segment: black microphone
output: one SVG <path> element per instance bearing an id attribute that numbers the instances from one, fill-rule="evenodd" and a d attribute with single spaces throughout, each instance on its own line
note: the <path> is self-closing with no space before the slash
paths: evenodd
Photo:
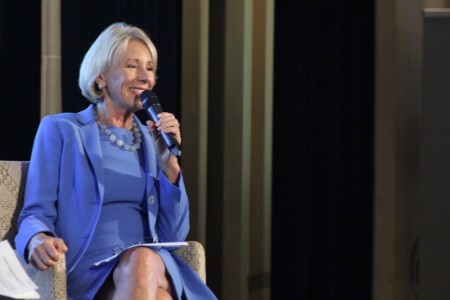
<path id="1" fill-rule="evenodd" d="M 163 111 L 158 98 L 154 92 L 150 90 L 145 90 L 140 94 L 140 98 L 143 106 L 145 110 L 149 116 L 152 121 L 156 123 L 159 119 L 157 116 L 158 114 L 163 112 Z M 158 133 L 160 133 L 167 147 L 176 157 L 180 157 L 181 153 L 180 146 L 174 135 L 165 133 L 161 131 Z"/>

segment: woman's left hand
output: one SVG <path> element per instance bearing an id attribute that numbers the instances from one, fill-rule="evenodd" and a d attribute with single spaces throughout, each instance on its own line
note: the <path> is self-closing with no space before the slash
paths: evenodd
<path id="1" fill-rule="evenodd" d="M 154 144 L 157 154 L 158 162 L 163 171 L 167 177 L 171 182 L 175 182 L 177 180 L 180 170 L 177 157 L 174 156 L 165 144 L 160 132 L 163 132 L 167 134 L 171 134 L 175 137 L 179 144 L 181 144 L 180 124 L 173 114 L 167 112 L 163 112 L 158 114 L 159 120 L 155 123 L 150 120 L 147 121 L 147 124 L 153 134 L 153 140 Z"/>

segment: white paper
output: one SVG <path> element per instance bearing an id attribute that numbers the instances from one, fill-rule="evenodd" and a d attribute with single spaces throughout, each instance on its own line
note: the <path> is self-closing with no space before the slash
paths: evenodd
<path id="1" fill-rule="evenodd" d="M 0 295 L 1 295 L 16 299 L 40 299 L 40 295 L 36 291 L 37 287 L 24 270 L 9 242 L 5 240 L 0 242 Z"/>
<path id="2" fill-rule="evenodd" d="M 112 256 L 105 259 L 97 262 L 92 265 L 93 266 L 99 266 L 99 265 L 110 261 L 121 254 L 122 253 L 126 250 L 136 247 L 140 246 L 149 247 L 175 247 L 186 246 L 189 244 L 186 242 L 167 242 L 165 243 L 148 243 L 136 244 L 124 249 L 117 253 Z"/>

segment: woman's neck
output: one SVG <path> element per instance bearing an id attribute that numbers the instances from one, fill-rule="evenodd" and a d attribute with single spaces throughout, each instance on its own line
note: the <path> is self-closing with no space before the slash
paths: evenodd
<path id="1" fill-rule="evenodd" d="M 119 127 L 131 130 L 133 120 L 132 116 L 132 112 L 125 111 L 123 110 L 108 106 L 104 101 L 96 104 L 96 109 L 97 119 L 103 124 L 111 126 Z"/>

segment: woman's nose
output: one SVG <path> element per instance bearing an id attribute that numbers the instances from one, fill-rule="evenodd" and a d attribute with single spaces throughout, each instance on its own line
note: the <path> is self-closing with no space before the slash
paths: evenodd
<path id="1" fill-rule="evenodd" d="M 140 73 L 139 71 L 138 78 L 139 80 L 144 82 L 149 83 L 152 81 L 153 76 L 153 72 L 148 70 L 145 68 L 140 68 Z"/>

